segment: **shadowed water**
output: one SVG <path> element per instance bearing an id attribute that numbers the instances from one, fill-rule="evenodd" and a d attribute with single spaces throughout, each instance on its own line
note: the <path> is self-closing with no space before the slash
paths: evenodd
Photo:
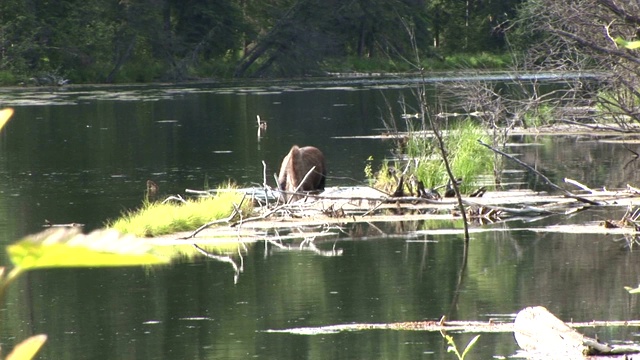
<path id="1" fill-rule="evenodd" d="M 41 359 L 301 359 L 454 359 L 439 333 L 381 330 L 303 336 L 275 330 L 343 324 L 435 320 L 444 315 L 453 320 L 507 320 L 524 306 L 543 305 L 566 321 L 639 319 L 637 299 L 622 288 L 639 283 L 640 259 L 620 236 L 543 233 L 515 229 L 621 218 L 623 209 L 604 208 L 527 223 L 517 221 L 488 226 L 505 230 L 472 234 L 467 267 L 460 277 L 464 241 L 457 235 L 423 235 L 391 236 L 397 228 L 421 230 L 440 225 L 432 223 L 375 224 L 347 229 L 342 236 L 315 242 L 320 250 L 342 249 L 342 256 L 324 256 L 308 251 L 287 251 L 259 242 L 248 246 L 237 283 L 230 265 L 202 257 L 148 269 L 142 267 L 40 270 L 27 273 L 10 287 L 3 310 L 0 332 L 3 350 L 35 333 L 49 334 Z M 262 184 L 264 160 L 269 184 L 282 158 L 292 144 L 319 146 L 328 158 L 329 185 L 356 185 L 363 181 L 365 161 L 370 155 L 377 161 L 389 155 L 390 144 L 371 139 L 346 139 L 338 137 L 378 134 L 389 103 L 398 117 L 400 94 L 411 100 L 411 90 L 401 84 L 337 83 L 333 82 L 243 86 L 219 85 L 176 87 L 75 88 L 60 92 L 6 91 L 0 93 L 0 107 L 15 106 L 16 115 L 0 135 L 0 234 L 5 245 L 41 229 L 45 219 L 58 223 L 83 222 L 89 231 L 141 203 L 147 178 L 159 183 L 162 194 L 184 194 L 184 188 L 198 189 L 232 179 L 243 185 Z M 511 149 L 559 184 L 567 176 L 593 187 L 623 187 L 628 183 L 638 185 L 637 165 L 622 145 L 584 138 L 541 137 L 518 140 L 540 145 Z M 518 350 L 511 334 L 483 334 L 467 359 L 481 359 L 512 355 Z M 596 331 L 601 339 L 636 339 L 633 331 L 587 330 L 591 336 Z M 266 132 L 257 137 L 256 114 L 269 123 Z M 525 174 L 526 187 L 546 188 L 537 179 Z M 453 334 L 462 348 L 475 334 Z M 9 264 L 3 251 L 2 264 Z"/>

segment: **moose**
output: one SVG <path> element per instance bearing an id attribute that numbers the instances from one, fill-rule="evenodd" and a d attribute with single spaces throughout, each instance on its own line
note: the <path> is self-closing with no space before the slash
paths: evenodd
<path id="1" fill-rule="evenodd" d="M 301 198 L 298 196 L 287 194 L 298 191 L 307 191 L 324 190 L 326 175 L 326 167 L 324 155 L 320 150 L 312 146 L 299 147 L 295 144 L 283 159 L 278 178 L 278 189 L 288 193 L 282 193 L 282 199 L 287 202 Z M 309 173 L 313 169 L 313 171 Z"/>

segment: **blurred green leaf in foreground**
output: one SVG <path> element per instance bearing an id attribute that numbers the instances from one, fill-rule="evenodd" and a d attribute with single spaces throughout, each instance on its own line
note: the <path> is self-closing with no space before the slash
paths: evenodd
<path id="1" fill-rule="evenodd" d="M 53 228 L 33 235 L 27 236 L 16 243 L 7 247 L 7 251 L 13 264 L 22 270 L 28 270 L 41 268 L 86 266 L 87 267 L 152 265 L 168 263 L 170 258 L 155 254 L 152 247 L 142 239 L 129 235 L 122 235 L 118 231 L 107 229 L 97 230 L 89 234 L 82 234 L 78 228 Z"/>

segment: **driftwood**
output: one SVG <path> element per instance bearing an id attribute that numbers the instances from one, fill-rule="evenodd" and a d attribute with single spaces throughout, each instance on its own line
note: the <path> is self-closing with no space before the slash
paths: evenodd
<path id="1" fill-rule="evenodd" d="M 629 354 L 640 354 L 640 346 L 621 346 L 609 345 L 581 334 L 549 312 L 545 307 L 527 307 L 519 312 L 514 322 L 514 336 L 518 344 L 526 353 L 527 358 L 536 359 L 582 359 L 589 355 L 591 359 L 614 355 L 620 355 L 627 359 L 640 359 Z"/>
<path id="2" fill-rule="evenodd" d="M 219 191 L 242 191 L 259 204 L 253 217 L 241 218 L 233 223 L 231 219 L 217 220 L 206 226 L 227 224 L 245 229 L 292 228 L 303 226 L 331 226 L 362 222 L 366 223 L 429 220 L 453 220 L 460 217 L 455 199 L 447 198 L 436 200 L 410 196 L 404 197 L 394 197 L 369 187 L 330 187 L 320 194 L 306 194 L 303 199 L 287 204 L 273 204 L 279 195 L 278 191 L 261 188 L 251 188 Z M 509 191 L 488 191 L 481 197 L 464 197 L 463 201 L 470 219 L 481 223 L 503 221 L 511 219 L 532 219 L 552 215 L 567 215 L 592 207 L 583 201 L 561 194 L 555 195 L 527 190 L 511 190 Z M 640 206 L 640 191 L 632 187 L 613 191 L 604 189 L 593 189 L 574 180 L 565 179 L 566 183 L 577 186 L 579 197 L 601 206 L 634 207 Z M 634 228 L 620 224 L 618 229 L 601 227 L 595 231 L 605 230 L 609 233 L 614 232 L 635 232 Z M 188 193 L 204 196 L 211 195 L 208 191 L 187 190 Z M 594 232 L 595 225 L 586 227 L 581 230 Z M 189 239 L 193 237 L 200 231 L 196 231 Z"/>
<path id="3" fill-rule="evenodd" d="M 285 333 L 311 335 L 321 335 L 345 332 L 377 330 L 439 332 L 491 333 L 502 333 L 513 332 L 516 341 L 524 352 L 518 354 L 518 358 L 534 359 L 538 360 L 575 359 L 640 359 L 640 346 L 613 346 L 585 336 L 578 332 L 574 328 L 599 327 L 635 327 L 639 326 L 639 321 L 594 321 L 583 323 L 564 323 L 543 307 L 529 307 L 520 311 L 517 315 L 514 322 L 488 321 L 450 321 L 443 317 L 438 321 L 424 321 L 389 323 L 356 323 L 331 325 L 316 327 L 303 327 L 284 329 L 272 329 L 264 331 L 271 333 Z"/>
<path id="4" fill-rule="evenodd" d="M 575 180 L 565 178 L 564 182 L 579 188 L 574 192 L 561 188 L 536 170 L 516 158 L 481 143 L 492 150 L 520 164 L 538 176 L 562 194 L 555 195 L 529 190 L 483 191 L 481 197 L 466 196 L 460 200 L 465 211 L 460 213 L 458 201 L 451 198 L 437 199 L 418 196 L 402 196 L 402 181 L 393 195 L 367 186 L 345 187 L 327 187 L 322 193 L 289 192 L 269 187 L 266 183 L 266 166 L 262 186 L 242 189 L 223 189 L 204 191 L 186 189 L 186 193 L 207 196 L 220 191 L 241 191 L 254 202 L 256 211 L 253 216 L 232 221 L 239 213 L 235 212 L 231 217 L 206 224 L 183 239 L 193 239 L 204 230 L 216 224 L 216 231 L 206 231 L 205 237 L 216 236 L 223 224 L 238 231 L 236 239 L 261 238 L 265 236 L 261 231 L 281 229 L 295 229 L 305 227 L 321 227 L 323 236 L 329 236 L 331 232 L 340 232 L 342 226 L 352 223 L 365 223 L 434 220 L 455 220 L 466 215 L 469 223 L 481 225 L 514 219 L 533 221 L 551 215 L 567 215 L 595 206 L 625 206 L 632 210 L 640 206 L 640 189 L 631 186 L 615 191 L 593 189 Z M 604 226 L 582 226 L 582 231 L 597 232 L 604 230 L 608 233 L 640 233 L 640 212 L 634 212 L 622 221 L 605 221 Z M 278 201 L 283 194 L 294 194 L 300 197 L 298 201 L 282 204 Z M 526 229 L 533 231 L 549 231 L 576 232 L 571 229 L 552 229 L 546 227 L 539 229 Z M 257 232 L 248 236 L 239 230 Z M 280 235 L 276 234 L 273 238 L 278 239 Z"/>

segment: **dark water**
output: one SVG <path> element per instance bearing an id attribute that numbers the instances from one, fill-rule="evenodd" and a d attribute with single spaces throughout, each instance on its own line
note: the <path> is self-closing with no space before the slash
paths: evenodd
<path id="1" fill-rule="evenodd" d="M 244 259 L 244 271 L 235 284 L 231 266 L 205 258 L 178 261 L 171 266 L 49 270 L 28 272 L 10 287 L 2 312 L 0 333 L 3 351 L 33 334 L 46 333 L 49 337 L 40 359 L 454 359 L 439 333 L 379 330 L 315 335 L 298 335 L 274 330 L 354 323 L 381 323 L 440 319 L 471 320 L 507 319 L 525 306 L 542 305 L 567 321 L 640 319 L 637 296 L 631 296 L 622 288 L 640 283 L 640 252 L 625 247 L 626 241 L 615 236 L 507 231 L 472 234 L 466 271 L 459 277 L 463 244 L 460 235 L 412 235 L 405 238 L 382 236 L 379 230 L 392 235 L 389 224 L 352 229 L 351 234 L 328 240 L 315 240 L 320 249 L 342 248 L 343 256 L 328 257 L 309 252 L 279 250 L 263 243 L 250 244 Z M 101 227 L 106 220 L 140 204 L 147 179 L 156 181 L 164 194 L 184 193 L 185 188 L 199 189 L 231 179 L 241 184 L 262 183 L 263 161 L 267 162 L 267 174 L 275 172 L 283 155 L 293 143 L 319 145 L 329 159 L 330 185 L 352 185 L 364 179 L 364 162 L 370 155 L 378 160 L 388 155 L 389 144 L 369 139 L 345 139 L 336 137 L 377 134 L 390 102 L 399 116 L 397 101 L 401 92 L 409 100 L 412 92 L 402 86 L 295 83 L 271 85 L 85 89 L 35 93 L 12 91 L 0 92 L 0 107 L 13 106 L 17 113 L 0 135 L 0 234 L 3 246 L 40 229 L 45 219 L 58 223 L 79 222 L 91 229 Z M 512 149 L 559 183 L 565 176 L 595 187 L 620 187 L 640 181 L 632 155 L 618 143 L 549 137 L 525 140 L 541 145 Z M 467 360 L 511 356 L 518 350 L 511 334 L 482 334 Z M 492 227 L 514 228 L 594 221 L 621 217 L 620 209 L 605 208 L 568 217 L 553 217 L 532 224 L 512 222 Z M 637 337 L 635 331 L 587 330 L 587 334 L 634 341 Z M 257 137 L 256 114 L 269 123 L 261 139 Z M 474 334 L 453 334 L 462 348 Z M 427 223 L 390 225 L 423 228 L 433 226 Z M 531 186 L 544 187 L 537 179 L 526 178 Z M 9 265 L 4 251 L 0 260 Z"/>

